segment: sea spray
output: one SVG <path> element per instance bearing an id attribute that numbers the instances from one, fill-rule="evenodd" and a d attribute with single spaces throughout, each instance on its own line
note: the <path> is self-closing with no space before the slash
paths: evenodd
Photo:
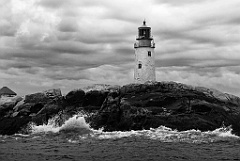
<path id="1" fill-rule="evenodd" d="M 84 117 L 76 115 L 73 116 L 73 117 L 68 120 L 60 127 L 59 132 L 63 132 L 65 133 L 67 132 L 74 133 L 72 132 L 77 133 L 80 135 L 85 134 L 87 134 L 91 132 L 89 124 L 87 124 L 84 118 Z"/>
<path id="2" fill-rule="evenodd" d="M 51 133 L 56 133 L 60 135 L 65 137 L 69 142 L 76 143 L 83 139 L 97 139 L 101 140 L 112 139 L 119 139 L 123 138 L 134 137 L 153 140 L 164 142 L 175 142 L 198 143 L 207 143 L 223 141 L 235 140 L 239 140 L 240 138 L 232 133 L 232 129 L 231 126 L 227 127 L 222 127 L 217 129 L 213 131 L 207 131 L 203 132 L 199 130 L 195 130 L 179 131 L 163 126 L 156 128 L 152 128 L 148 130 L 143 130 L 133 131 L 135 130 L 127 131 L 121 131 L 105 132 L 101 129 L 96 130 L 91 128 L 87 122 L 86 124 L 85 117 L 80 113 L 75 115 L 67 120 L 60 126 L 56 123 L 55 118 L 50 119 L 46 125 L 38 125 L 40 126 L 32 125 L 32 134 Z"/>
<path id="3" fill-rule="evenodd" d="M 32 124 L 31 128 L 31 132 L 32 134 L 43 133 L 57 133 L 63 131 L 75 131 L 81 129 L 85 129 L 89 130 L 89 126 L 86 122 L 82 113 L 79 113 L 66 120 L 64 122 L 62 125 L 59 125 L 57 120 L 59 119 L 59 116 L 56 116 L 50 119 L 49 120 L 47 124 L 40 125 L 38 126 L 34 124 Z"/>

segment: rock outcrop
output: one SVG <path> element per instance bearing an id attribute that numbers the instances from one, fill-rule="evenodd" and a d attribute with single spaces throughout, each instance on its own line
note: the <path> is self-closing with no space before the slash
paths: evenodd
<path id="1" fill-rule="evenodd" d="M 57 89 L 28 95 L 23 98 L 15 98 L 0 100 L 0 134 L 5 134 L 10 135 L 18 132 L 31 121 L 37 124 L 47 123 L 48 119 L 59 114 L 58 124 L 62 124 L 65 119 L 82 110 L 86 112 L 91 113 L 87 119 L 90 123 L 91 127 L 97 129 L 102 128 L 106 131 L 112 131 L 119 130 L 123 131 L 130 130 L 139 130 L 159 127 L 161 125 L 182 131 L 183 130 L 198 129 L 204 131 L 213 130 L 222 126 L 232 126 L 234 133 L 240 135 L 240 98 L 229 94 L 223 93 L 217 90 L 200 87 L 195 87 L 173 82 L 154 82 L 156 83 L 136 84 L 131 84 L 120 87 L 109 87 L 99 90 L 91 90 L 86 92 L 80 89 L 69 92 L 65 97 L 61 95 L 61 91 Z"/>
<path id="2" fill-rule="evenodd" d="M 128 130 L 132 129 L 136 130 L 154 128 L 158 127 L 161 125 L 180 130 L 198 129 L 204 131 L 213 130 L 222 126 L 223 124 L 227 126 L 231 124 L 235 133 L 240 134 L 240 99 L 235 96 L 219 92 L 220 91 L 205 88 L 195 87 L 173 82 L 155 82 L 157 83 L 135 84 L 131 84 L 121 87 L 118 93 L 113 97 L 110 93 L 103 104 L 100 111 L 92 118 L 91 127 L 98 128 L 104 127 L 105 131 L 122 130 Z"/>
<path id="3" fill-rule="evenodd" d="M 53 89 L 46 91 L 27 95 L 23 98 L 18 96 L 14 97 L 1 98 L 0 103 L 0 134 L 6 134 L 10 135 L 16 133 L 25 126 L 31 121 L 37 124 L 41 124 L 46 123 L 48 119 L 57 114 L 62 108 L 62 97 L 60 89 Z"/>
<path id="4" fill-rule="evenodd" d="M 103 89 L 97 90 L 95 89 L 89 90 L 89 87 L 87 92 L 86 92 L 80 89 L 75 90 L 71 91 L 65 96 L 64 103 L 64 110 L 74 112 L 74 111 L 83 110 L 89 112 L 93 112 L 98 110 L 101 108 L 102 104 L 106 98 L 108 94 L 108 93 L 119 90 L 119 87 L 117 86 L 109 86 L 105 85 Z"/>
<path id="5" fill-rule="evenodd" d="M 10 115 L 13 111 L 13 107 L 17 105 L 19 102 L 23 100 L 23 98 L 18 96 L 13 96 L 15 97 L 1 97 L 0 100 L 0 117 L 2 117 Z"/>

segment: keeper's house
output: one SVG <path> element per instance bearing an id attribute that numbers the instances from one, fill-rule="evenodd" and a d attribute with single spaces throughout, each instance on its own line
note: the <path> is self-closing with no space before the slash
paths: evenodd
<path id="1" fill-rule="evenodd" d="M 2 87 L 0 90 L 0 99 L 2 96 L 9 97 L 13 97 L 17 95 L 16 93 L 7 87 Z"/>

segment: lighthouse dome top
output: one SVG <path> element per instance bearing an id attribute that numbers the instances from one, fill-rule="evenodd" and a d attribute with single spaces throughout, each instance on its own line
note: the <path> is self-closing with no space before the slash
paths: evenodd
<path id="1" fill-rule="evenodd" d="M 150 28 L 150 27 L 146 25 L 146 21 L 144 19 L 142 26 L 139 27 L 139 29 L 146 28 Z"/>

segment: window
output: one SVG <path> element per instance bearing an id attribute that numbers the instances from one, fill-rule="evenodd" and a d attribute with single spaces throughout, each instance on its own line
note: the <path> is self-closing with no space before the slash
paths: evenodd
<path id="1" fill-rule="evenodd" d="M 138 69 L 141 69 L 142 68 L 142 64 L 138 64 Z"/>
<path id="2" fill-rule="evenodd" d="M 151 57 L 151 51 L 148 51 L 148 56 Z"/>

